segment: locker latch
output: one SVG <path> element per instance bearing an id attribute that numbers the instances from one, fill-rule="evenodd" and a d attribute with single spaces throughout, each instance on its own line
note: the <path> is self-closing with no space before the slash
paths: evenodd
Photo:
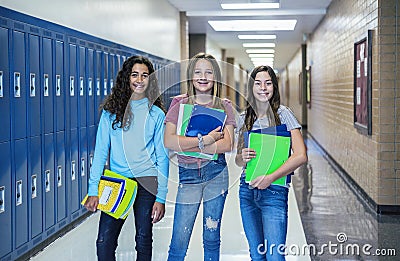
<path id="1" fill-rule="evenodd" d="M 14 97 L 21 97 L 21 92 L 20 77 L 20 73 L 18 72 L 14 72 Z"/>
<path id="2" fill-rule="evenodd" d="M 22 204 L 22 180 L 18 180 L 16 183 L 16 206 L 18 206 Z"/>
<path id="3" fill-rule="evenodd" d="M 93 156 L 94 155 L 90 154 L 89 159 L 89 173 L 91 173 L 92 166 L 93 160 Z"/>
<path id="4" fill-rule="evenodd" d="M 75 87 L 74 80 L 74 76 L 70 76 L 70 96 L 74 96 L 75 91 L 74 90 L 74 85 Z"/>
<path id="5" fill-rule="evenodd" d="M 0 213 L 3 213 L 5 210 L 5 188 L 6 187 L 2 186 L 0 188 Z"/>
<path id="6" fill-rule="evenodd" d="M 105 97 L 108 93 L 106 92 L 108 92 L 107 89 L 107 79 L 104 79 L 104 92 L 103 93 Z"/>
<path id="7" fill-rule="evenodd" d="M 96 80 L 96 95 L 99 96 L 100 96 L 101 90 L 100 84 L 100 80 L 98 77 Z"/>
<path id="8" fill-rule="evenodd" d="M 85 159 L 83 158 L 81 158 L 81 176 L 85 176 Z"/>
<path id="9" fill-rule="evenodd" d="M 80 96 L 83 96 L 84 94 L 84 81 L 83 77 L 80 77 Z"/>
<path id="10" fill-rule="evenodd" d="M 44 74 L 44 96 L 47 96 L 45 97 L 49 96 L 49 78 L 48 74 Z"/>
<path id="11" fill-rule="evenodd" d="M 63 167 L 59 166 L 57 168 L 57 186 L 60 187 L 62 186 L 62 168 Z"/>
<path id="12" fill-rule="evenodd" d="M 92 78 L 89 78 L 88 81 L 88 95 L 91 96 L 92 96 L 93 92 Z"/>
<path id="13" fill-rule="evenodd" d="M 76 176 L 75 174 L 76 172 L 75 168 L 76 164 L 74 160 L 72 161 L 71 162 L 71 179 L 72 181 L 75 180 Z"/>
<path id="14" fill-rule="evenodd" d="M 60 96 L 61 94 L 61 77 L 60 75 L 56 75 L 56 96 Z"/>
<path id="15" fill-rule="evenodd" d="M 30 73 L 30 97 L 35 97 L 36 95 L 36 84 L 35 75 L 34 73 Z"/>
<path id="16" fill-rule="evenodd" d="M 32 180 L 31 194 L 31 198 L 33 199 L 37 197 L 37 175 L 35 174 L 36 175 L 32 175 L 31 182 Z"/>
<path id="17" fill-rule="evenodd" d="M 113 86 L 114 82 L 113 84 L 113 79 L 110 79 L 110 89 L 112 93 Z"/>
<path id="18" fill-rule="evenodd" d="M 3 71 L 0 71 L 0 97 L 3 97 Z"/>
<path id="19" fill-rule="evenodd" d="M 51 188 L 50 183 L 50 170 L 46 170 L 45 173 L 45 191 L 48 192 L 49 192 Z"/>

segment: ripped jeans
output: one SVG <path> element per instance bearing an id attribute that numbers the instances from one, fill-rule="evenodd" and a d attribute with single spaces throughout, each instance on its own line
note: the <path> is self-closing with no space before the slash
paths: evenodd
<path id="1" fill-rule="evenodd" d="M 224 154 L 220 154 L 218 160 L 202 163 L 199 168 L 197 164 L 180 164 L 179 169 L 179 178 L 180 180 L 176 199 L 173 228 L 172 237 L 169 250 L 168 260 L 173 261 L 184 260 L 186 255 L 195 220 L 200 206 L 200 203 L 203 199 L 203 238 L 204 260 L 218 261 L 220 254 L 220 234 L 221 220 L 229 183 L 228 171 L 226 165 Z"/>

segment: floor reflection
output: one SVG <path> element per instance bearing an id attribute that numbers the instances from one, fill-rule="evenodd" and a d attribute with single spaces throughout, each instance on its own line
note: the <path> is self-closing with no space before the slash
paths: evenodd
<path id="1" fill-rule="evenodd" d="M 308 149 L 309 162 L 298 169 L 292 179 L 293 186 L 308 245 L 316 246 L 316 253 L 311 255 L 311 260 L 400 260 L 400 216 L 378 215 L 374 212 L 354 194 L 347 184 L 332 167 L 324 157 L 323 153 L 312 139 L 306 136 L 305 139 Z M 373 254 L 377 248 L 383 249 L 379 251 L 392 254 L 396 252 L 397 256 L 378 256 Z"/>

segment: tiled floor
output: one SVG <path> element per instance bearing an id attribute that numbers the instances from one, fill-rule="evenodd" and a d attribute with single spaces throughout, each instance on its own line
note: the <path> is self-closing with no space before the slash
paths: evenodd
<path id="1" fill-rule="evenodd" d="M 400 260 L 400 216 L 379 216 L 371 212 L 367 206 L 362 203 L 327 161 L 322 152 L 311 139 L 307 139 L 309 164 L 298 169 L 293 179 L 293 186 L 289 194 L 289 223 L 287 243 L 288 250 L 292 255 L 287 256 L 286 260 L 363 260 Z M 95 249 L 95 244 L 99 214 L 98 213 L 91 216 L 74 229 L 55 241 L 32 259 L 43 261 L 96 260 Z M 238 180 L 240 169 L 234 164 L 232 154 L 227 154 L 231 179 L 231 185 L 224 212 L 222 226 L 221 261 L 228 261 L 250 260 L 240 218 L 238 199 Z M 177 168 L 173 163 L 171 169 L 167 209 L 165 218 L 154 227 L 154 248 L 153 261 L 165 261 L 171 236 L 174 202 L 176 192 Z M 117 261 L 134 260 L 134 230 L 132 216 L 130 214 L 119 239 L 119 246 L 117 250 Z M 201 224 L 198 218 L 196 222 L 186 261 L 202 261 Z M 372 254 L 378 247 L 387 251 L 394 249 L 397 255 L 381 257 Z M 312 255 L 302 255 L 309 252 Z M 198 217 L 202 216 L 201 210 Z M 357 246 L 359 251 L 357 256 Z"/>
<path id="2" fill-rule="evenodd" d="M 232 154 L 226 154 L 229 161 L 230 181 L 230 188 L 225 207 L 222 224 L 221 253 L 221 261 L 235 261 L 250 260 L 248 252 L 247 244 L 241 223 L 240 216 L 238 198 L 238 178 L 240 174 L 240 169 L 234 164 Z M 82 223 L 74 229 L 55 241 L 30 260 L 51 261 L 67 261 L 72 260 L 89 261 L 96 260 L 95 245 L 99 213 L 92 215 Z M 168 197 L 169 201 L 166 206 L 166 214 L 163 220 L 154 226 L 153 261 L 165 261 L 167 256 L 168 249 L 171 236 L 174 208 L 173 201 L 176 195 L 177 167 L 172 163 Z M 302 245 L 306 244 L 305 239 L 295 197 L 292 189 L 289 198 L 289 230 L 287 244 L 293 244 Z M 130 215 L 124 226 L 119 239 L 119 245 L 117 251 L 117 261 L 134 260 L 135 253 L 134 248 L 134 236 L 133 215 Z M 202 233 L 202 226 L 199 218 L 202 217 L 201 207 L 200 209 L 191 240 L 186 260 L 189 261 L 196 261 L 203 260 L 201 233 Z M 286 260 L 310 260 L 309 256 L 289 256 Z"/>

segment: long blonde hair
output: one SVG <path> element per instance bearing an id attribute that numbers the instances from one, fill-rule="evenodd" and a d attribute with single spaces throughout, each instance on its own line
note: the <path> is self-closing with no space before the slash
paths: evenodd
<path id="1" fill-rule="evenodd" d="M 187 68 L 186 75 L 187 91 L 188 101 L 189 105 L 194 103 L 193 97 L 196 95 L 196 90 L 194 86 L 192 81 L 195 67 L 196 64 L 199 60 L 204 59 L 210 62 L 213 68 L 214 78 L 214 85 L 212 90 L 212 94 L 213 98 L 212 107 L 216 108 L 225 109 L 221 102 L 222 81 L 222 77 L 220 68 L 217 61 L 212 55 L 204 53 L 198 53 L 192 57 L 189 61 Z"/>

